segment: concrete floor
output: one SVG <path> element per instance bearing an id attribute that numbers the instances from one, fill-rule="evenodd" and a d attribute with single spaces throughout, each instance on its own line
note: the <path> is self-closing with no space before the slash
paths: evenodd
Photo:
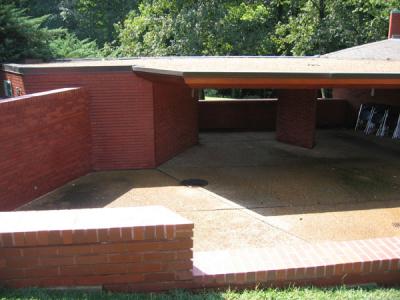
<path id="1" fill-rule="evenodd" d="M 350 240 L 400 235 L 400 141 L 365 136 L 349 131 L 319 131 L 316 148 L 309 150 L 279 143 L 274 140 L 274 133 L 269 132 L 233 133 L 201 133 L 199 145 L 192 148 L 153 170 L 118 171 L 93 173 L 78 179 L 32 202 L 20 209 L 60 209 L 98 207 L 114 207 L 156 205 L 163 205 L 181 214 L 195 223 L 194 249 L 200 250 L 233 249 L 255 247 L 266 247 L 297 243 L 310 243 L 327 240 Z M 199 178 L 207 180 L 210 184 L 203 188 L 182 187 L 179 182 L 188 178 Z"/>

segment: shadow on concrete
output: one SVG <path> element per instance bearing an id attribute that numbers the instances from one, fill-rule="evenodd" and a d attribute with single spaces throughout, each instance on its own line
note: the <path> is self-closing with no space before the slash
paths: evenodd
<path id="1" fill-rule="evenodd" d="M 367 137 L 346 130 L 318 131 L 318 144 L 314 149 L 309 150 L 276 142 L 272 132 L 242 132 L 204 133 L 200 135 L 200 144 L 177 156 L 156 169 L 144 170 L 113 171 L 92 173 L 71 182 L 21 208 L 25 210 L 34 209 L 58 209 L 89 208 L 109 206 L 152 205 L 157 204 L 169 206 L 176 211 L 230 209 L 249 209 L 264 216 L 283 215 L 395 207 L 400 205 L 400 141 Z M 180 181 L 189 178 L 197 178 L 207 180 L 210 184 L 204 188 L 209 194 L 201 194 L 198 188 L 189 189 L 180 186 Z M 215 205 L 208 203 L 213 201 L 222 203 Z"/>
<path id="2" fill-rule="evenodd" d="M 91 208 L 104 207 L 115 201 L 135 189 L 161 187 L 166 187 L 178 185 L 173 179 L 167 177 L 163 174 L 156 170 L 136 170 L 134 171 L 126 170 L 116 171 L 93 172 L 70 182 L 63 186 L 21 207 L 20 210 L 37 210 L 60 209 L 70 209 Z"/>

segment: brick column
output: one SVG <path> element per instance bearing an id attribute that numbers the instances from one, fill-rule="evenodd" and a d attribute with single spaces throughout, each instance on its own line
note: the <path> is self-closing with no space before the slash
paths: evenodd
<path id="1" fill-rule="evenodd" d="M 277 125 L 276 137 L 278 141 L 282 142 L 307 148 L 312 148 L 315 144 L 316 115 L 317 95 L 317 90 L 280 90 L 278 93 Z"/>

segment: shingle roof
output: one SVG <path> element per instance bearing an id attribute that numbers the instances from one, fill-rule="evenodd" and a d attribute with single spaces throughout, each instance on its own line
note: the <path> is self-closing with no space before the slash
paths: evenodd
<path id="1" fill-rule="evenodd" d="M 322 56 L 324 58 L 341 59 L 364 60 L 379 60 L 396 61 L 400 61 L 400 39 L 394 38 L 366 44 L 330 53 Z"/>

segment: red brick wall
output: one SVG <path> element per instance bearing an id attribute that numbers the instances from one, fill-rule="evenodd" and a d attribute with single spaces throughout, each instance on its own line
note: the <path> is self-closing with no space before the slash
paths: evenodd
<path id="1" fill-rule="evenodd" d="M 277 100 L 273 99 L 268 100 L 254 100 L 248 101 L 244 100 L 226 101 L 199 101 L 199 126 L 200 130 L 222 130 L 227 129 L 250 130 L 276 130 Z M 338 99 L 332 99 L 328 100 L 317 100 L 317 128 L 339 128 L 347 126 L 349 115 L 349 105 L 347 101 Z"/>
<path id="2" fill-rule="evenodd" d="M 83 86 L 90 96 L 90 117 L 92 133 L 93 155 L 93 166 L 95 170 L 150 168 L 155 166 L 154 141 L 153 104 L 152 83 L 136 76 L 132 71 L 94 71 L 82 70 L 81 72 L 57 70 L 52 73 L 42 74 L 24 74 L 25 92 L 30 93 L 65 87 L 78 86 Z"/>
<path id="3" fill-rule="evenodd" d="M 278 141 L 307 148 L 312 148 L 315 144 L 316 115 L 317 99 L 317 91 L 313 90 L 279 90 L 278 95 L 277 122 L 276 136 Z"/>
<path id="4" fill-rule="evenodd" d="M 5 73 L 1 71 L 0 72 L 0 98 L 4 97 L 5 95 L 4 89 L 3 88 L 3 82 L 5 79 Z M 1 64 L 0 67 L 1 69 Z"/>
<path id="5" fill-rule="evenodd" d="M 1 219 L 9 222 L 0 224 L 0 284 L 10 287 L 102 286 L 110 290 L 122 287 L 138 290 L 149 289 L 156 290 L 168 284 L 172 286 L 192 280 L 193 256 L 193 223 L 184 219 L 163 207 L 142 207 L 135 208 L 99 209 L 59 211 L 21 212 L 2 213 Z M 23 225 L 18 221 L 24 219 Z"/>
<path id="6" fill-rule="evenodd" d="M 11 210 L 26 203 L 39 196 L 52 190 L 69 181 L 85 174 L 90 171 L 90 127 L 88 119 L 88 99 L 86 93 L 80 89 L 69 89 L 48 92 L 40 94 L 34 94 L 0 101 L 0 210 Z"/>
<path id="7" fill-rule="evenodd" d="M 168 83 L 154 82 L 154 99 L 155 143 L 156 163 L 159 164 L 164 162 L 191 146 L 197 143 L 198 139 L 198 102 L 192 94 L 192 90 L 183 84 L 173 83 Z"/>
<path id="8" fill-rule="evenodd" d="M 317 128 L 345 128 L 349 127 L 349 120 L 351 113 L 350 105 L 347 100 L 340 99 L 336 99 L 322 100 L 317 100 Z"/>
<path id="9" fill-rule="evenodd" d="M 276 111 L 277 101 L 273 99 L 260 101 L 252 100 L 248 101 L 244 100 L 226 101 L 199 101 L 199 126 L 201 130 L 220 129 L 256 130 L 275 130 L 276 122 Z"/>

